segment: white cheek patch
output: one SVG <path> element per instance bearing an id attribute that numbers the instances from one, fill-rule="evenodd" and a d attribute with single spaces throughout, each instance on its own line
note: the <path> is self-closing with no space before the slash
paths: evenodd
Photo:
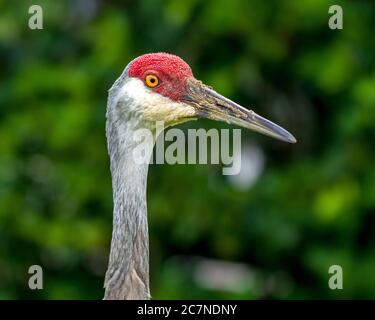
<path id="1" fill-rule="evenodd" d="M 149 89 L 144 85 L 142 81 L 136 78 L 128 78 L 125 82 L 119 93 L 119 97 L 123 102 L 124 107 L 129 109 L 123 111 L 133 112 L 138 115 L 139 118 L 148 121 L 164 121 L 166 125 L 172 125 L 180 122 L 184 119 L 194 117 L 196 114 L 195 109 L 190 105 L 180 102 L 176 102 Z"/>

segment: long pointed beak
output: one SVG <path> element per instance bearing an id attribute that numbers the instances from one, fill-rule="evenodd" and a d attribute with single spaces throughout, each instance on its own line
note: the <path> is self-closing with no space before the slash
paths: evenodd
<path id="1" fill-rule="evenodd" d="M 291 143 L 296 143 L 297 141 L 293 135 L 278 125 L 260 116 L 253 111 L 245 108 L 225 97 L 219 94 L 215 91 L 194 78 L 188 78 L 186 84 L 187 94 L 182 97 L 183 102 L 193 105 L 196 109 L 198 117 L 211 119 L 213 120 L 222 121 L 256 131 L 271 137 Z"/>

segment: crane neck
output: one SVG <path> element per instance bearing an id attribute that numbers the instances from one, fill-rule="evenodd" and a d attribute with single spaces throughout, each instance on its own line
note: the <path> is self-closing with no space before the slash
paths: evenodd
<path id="1" fill-rule="evenodd" d="M 136 118 L 120 112 L 109 100 L 107 111 L 107 118 L 106 131 L 111 170 L 114 208 L 113 213 L 113 228 L 109 261 L 105 279 L 105 299 L 150 299 L 149 282 L 149 245 L 147 212 L 146 191 L 147 185 L 148 163 L 138 163 L 134 157 L 134 150 L 137 146 L 133 136 L 135 131 L 143 126 Z M 152 156 L 153 141 L 149 141 L 150 145 L 148 157 Z"/>

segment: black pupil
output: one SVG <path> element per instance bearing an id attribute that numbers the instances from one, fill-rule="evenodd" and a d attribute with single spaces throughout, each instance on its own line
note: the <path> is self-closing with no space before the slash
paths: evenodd
<path id="1" fill-rule="evenodd" d="M 150 80 L 151 83 L 155 83 L 155 78 L 151 77 Z"/>

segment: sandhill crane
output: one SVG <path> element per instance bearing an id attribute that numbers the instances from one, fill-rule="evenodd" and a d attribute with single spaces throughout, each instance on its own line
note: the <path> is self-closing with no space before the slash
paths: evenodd
<path id="1" fill-rule="evenodd" d="M 143 55 L 131 61 L 109 91 L 107 110 L 106 132 L 111 171 L 114 207 L 113 212 L 113 229 L 109 261 L 104 283 L 105 291 L 104 299 L 150 299 L 149 280 L 149 248 L 146 193 L 148 163 L 142 164 L 135 161 L 132 152 L 136 145 L 132 133 L 139 128 L 147 128 L 156 135 L 154 122 L 162 120 L 166 127 L 198 118 L 207 118 L 230 123 L 262 133 L 293 144 L 297 140 L 287 131 L 268 120 L 224 97 L 194 78 L 192 71 L 188 64 L 177 56 L 165 53 L 153 53 Z"/>

